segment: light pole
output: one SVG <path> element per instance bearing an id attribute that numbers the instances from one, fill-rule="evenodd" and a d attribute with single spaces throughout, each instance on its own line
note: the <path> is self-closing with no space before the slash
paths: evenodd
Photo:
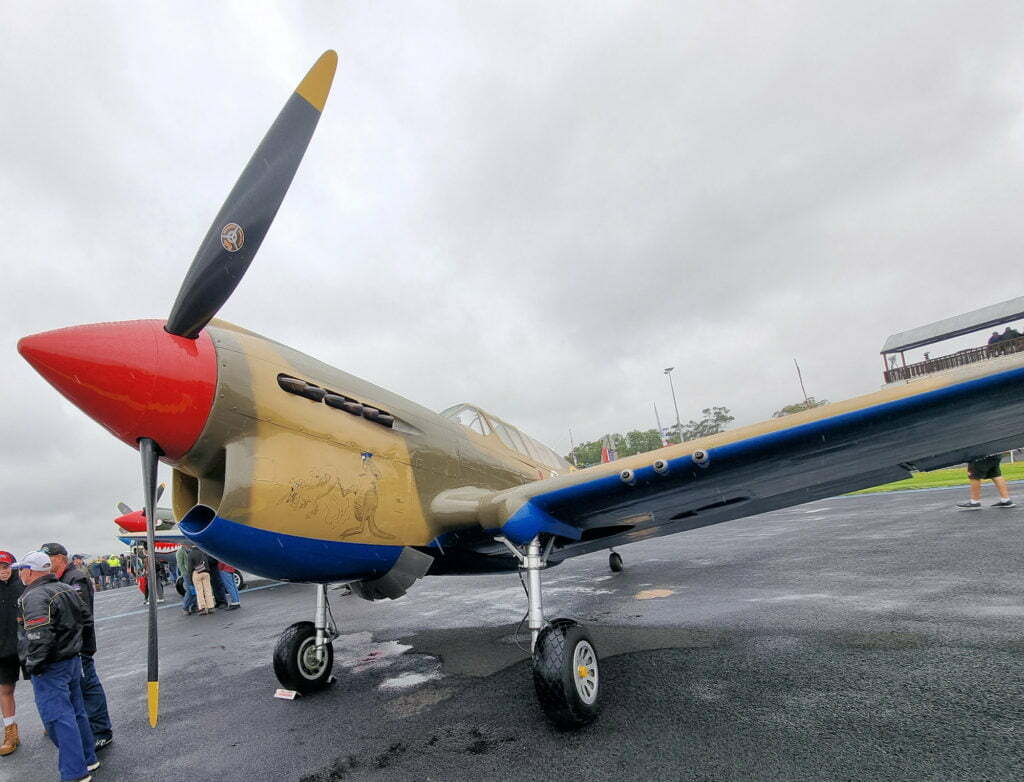
<path id="1" fill-rule="evenodd" d="M 672 398 L 676 416 L 677 426 L 677 432 L 682 442 L 682 436 L 681 425 L 674 387 L 671 374 L 675 367 L 669 367 L 664 369 L 664 373 L 668 376 Z"/>

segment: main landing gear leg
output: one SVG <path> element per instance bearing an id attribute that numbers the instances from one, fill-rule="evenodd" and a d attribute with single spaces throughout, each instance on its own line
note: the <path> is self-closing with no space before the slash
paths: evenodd
<path id="1" fill-rule="evenodd" d="M 275 674 L 283 687 L 304 694 L 311 693 L 324 688 L 333 681 L 332 673 L 333 663 L 333 640 L 339 635 L 329 608 L 326 585 L 317 583 L 316 613 L 314 622 L 304 621 L 293 624 L 282 633 L 275 648 L 273 660 Z"/>
<path id="2" fill-rule="evenodd" d="M 599 691 L 598 658 L 594 644 L 584 626 L 570 619 L 560 618 L 545 624 L 543 616 L 540 570 L 546 566 L 551 544 L 542 552 L 539 538 L 535 538 L 527 545 L 525 554 L 507 540 L 501 539 L 520 561 L 520 568 L 525 570 L 528 599 L 528 624 L 531 634 L 532 662 L 533 679 L 538 700 L 547 717 L 558 726 L 565 728 L 578 728 L 593 721 L 599 713 Z"/>

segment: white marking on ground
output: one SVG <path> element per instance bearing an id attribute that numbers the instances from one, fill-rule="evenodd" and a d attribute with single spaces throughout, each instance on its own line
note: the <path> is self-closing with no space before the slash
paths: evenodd
<path id="1" fill-rule="evenodd" d="M 827 593 L 809 593 L 805 594 L 788 594 L 769 597 L 757 597 L 748 599 L 749 602 L 788 602 L 806 600 L 839 599 L 843 599 L 838 596 Z"/>
<path id="2" fill-rule="evenodd" d="M 805 514 L 809 514 L 818 513 L 830 510 L 829 506 L 822 508 L 817 508 L 803 511 Z"/>
<path id="3" fill-rule="evenodd" d="M 428 673 L 408 672 L 385 680 L 378 685 L 378 689 L 384 690 L 403 689 L 417 686 L 425 683 L 429 681 L 441 678 L 442 674 L 438 671 Z"/>

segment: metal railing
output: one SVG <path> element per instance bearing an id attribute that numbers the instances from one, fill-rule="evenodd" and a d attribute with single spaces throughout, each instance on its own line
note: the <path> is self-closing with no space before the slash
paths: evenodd
<path id="1" fill-rule="evenodd" d="M 952 354 L 886 370 L 883 374 L 886 383 L 909 380 L 937 372 L 983 361 L 1000 356 L 1024 351 L 1024 336 L 983 346 L 965 349 Z"/>

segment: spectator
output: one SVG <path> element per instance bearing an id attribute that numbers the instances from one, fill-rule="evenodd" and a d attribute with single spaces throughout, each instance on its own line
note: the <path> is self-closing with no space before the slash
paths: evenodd
<path id="1" fill-rule="evenodd" d="M 1001 336 L 1001 343 L 1010 343 L 1020 338 L 1022 334 L 1009 326 L 1007 326 Z M 1018 345 L 1015 343 L 1013 344 L 1005 344 L 1001 347 L 1004 353 L 1013 353 L 1020 349 Z"/>
<path id="2" fill-rule="evenodd" d="M 107 563 L 110 570 L 111 581 L 115 588 L 122 586 L 122 581 L 124 573 L 120 557 L 115 553 L 108 558 Z"/>
<path id="3" fill-rule="evenodd" d="M 214 609 L 214 599 L 211 587 L 211 568 L 206 554 L 194 546 L 189 553 L 189 558 L 192 570 L 192 578 L 196 591 L 198 607 L 198 613 L 208 616 Z"/>
<path id="4" fill-rule="evenodd" d="M 233 610 L 240 607 L 240 598 L 238 589 L 234 579 L 235 568 L 223 562 L 218 562 L 217 566 L 219 573 L 221 579 L 228 596 L 227 610 Z"/>
<path id="5" fill-rule="evenodd" d="M 91 772 L 99 767 L 94 746 L 94 739 L 86 713 L 82 693 L 81 651 L 85 606 L 73 588 L 58 581 L 51 571 L 51 559 L 41 551 L 31 552 L 14 564 L 25 588 L 19 602 L 21 628 L 19 632 L 19 658 L 32 683 L 37 708 L 47 736 L 58 747 L 58 771 L 62 780 L 91 781 Z"/>
<path id="6" fill-rule="evenodd" d="M 184 593 L 182 601 L 182 609 L 186 615 L 194 614 L 197 609 L 196 592 L 192 580 L 192 572 L 189 555 L 190 544 L 183 543 L 179 547 L 176 553 L 176 560 L 183 582 Z"/>
<path id="7" fill-rule="evenodd" d="M 139 564 L 139 571 L 138 582 L 145 598 L 144 603 L 148 604 L 151 594 L 151 588 L 155 585 L 151 585 L 149 581 L 149 555 L 143 551 L 140 551 Z M 157 575 L 155 587 L 156 599 L 158 603 L 164 602 L 163 583 L 162 579 L 159 574 L 159 562 L 157 562 Z"/>
<path id="8" fill-rule="evenodd" d="M 219 561 L 211 555 L 207 554 L 207 562 L 211 575 L 211 590 L 214 600 L 214 604 L 216 608 L 227 608 L 229 603 L 229 598 L 223 580 L 219 574 Z"/>
<path id="9" fill-rule="evenodd" d="M 957 504 L 957 507 L 966 510 L 980 510 L 982 506 L 980 501 L 982 480 L 991 479 L 1000 495 L 1000 499 L 991 506 L 1004 509 L 1012 508 L 1015 504 L 1010 497 L 1006 481 L 1001 475 L 1001 454 L 995 454 L 971 461 L 967 463 L 967 470 L 970 486 L 970 500 Z"/>
<path id="10" fill-rule="evenodd" d="M 95 588 L 98 592 L 103 589 L 103 581 L 102 572 L 99 559 L 94 559 L 89 566 L 89 571 L 94 583 Z"/>
<path id="11" fill-rule="evenodd" d="M 0 756 L 9 755 L 16 750 L 20 742 L 16 720 L 15 689 L 20 671 L 20 665 L 18 657 L 18 607 L 17 602 L 23 590 L 23 586 L 11 567 L 15 560 L 13 555 L 5 551 L 0 551 L 0 712 L 2 712 L 4 729 L 3 742 L 0 746 Z"/>
<path id="12" fill-rule="evenodd" d="M 100 563 L 101 576 L 104 589 L 112 588 L 111 579 L 111 573 L 108 561 L 109 557 L 105 556 L 101 556 Z"/>
<path id="13" fill-rule="evenodd" d="M 58 543 L 46 543 L 39 549 L 50 557 L 52 573 L 60 581 L 76 591 L 84 606 L 81 650 L 80 654 L 82 671 L 81 684 L 82 696 L 97 750 L 108 746 L 113 740 L 112 727 L 104 688 L 96 672 L 94 657 L 97 648 L 94 619 L 94 595 L 89 578 L 81 570 L 68 567 L 67 552 L 64 546 Z"/>

